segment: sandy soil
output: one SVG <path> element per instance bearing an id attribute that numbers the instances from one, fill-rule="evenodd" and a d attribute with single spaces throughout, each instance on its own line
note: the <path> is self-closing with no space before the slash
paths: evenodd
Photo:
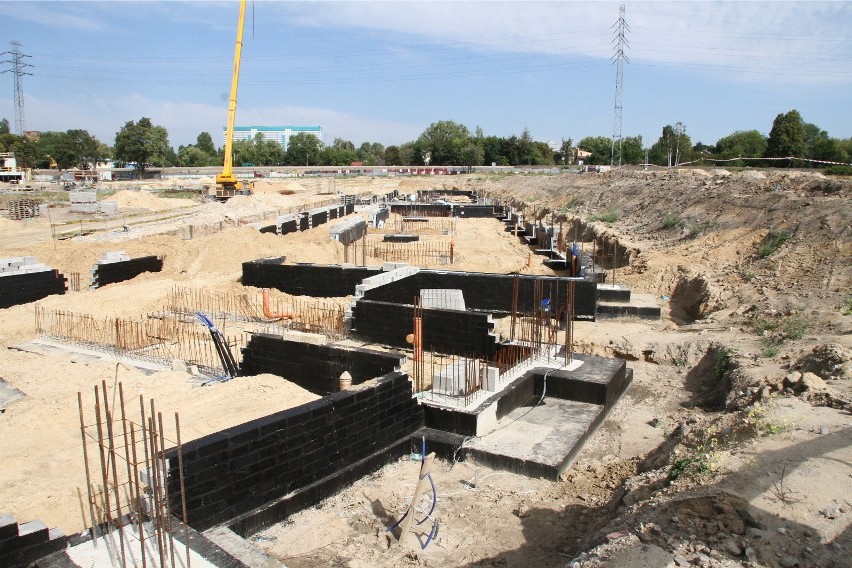
<path id="1" fill-rule="evenodd" d="M 165 271 L 118 285 L 43 299 L 44 306 L 107 315 L 135 315 L 158 309 L 173 285 L 237 291 L 241 261 L 267 256 L 287 256 L 287 261 L 342 262 L 342 246 L 329 241 L 325 227 L 281 239 L 243 226 L 331 196 L 321 194 L 425 190 L 438 185 L 485 191 L 565 227 L 566 235 L 585 235 L 585 245 L 618 242 L 622 254 L 615 281 L 659 299 L 665 315 L 657 322 L 627 320 L 577 324 L 577 350 L 622 358 L 636 371 L 633 384 L 560 483 L 532 480 L 463 463 L 437 465 L 439 537 L 425 552 L 390 546 L 384 529 L 411 497 L 418 463 L 403 459 L 324 502 L 253 538 L 258 547 L 291 566 L 703 566 L 846 566 L 852 547 L 852 507 L 847 490 L 852 472 L 852 368 L 852 318 L 846 310 L 852 278 L 852 182 L 808 173 L 780 171 L 687 171 L 615 172 L 600 175 L 516 176 L 474 175 L 440 179 L 386 178 L 261 180 L 253 197 L 175 209 L 185 217 L 54 242 L 43 219 L 23 224 L 0 220 L 0 233 L 10 237 L 2 256 L 32 254 L 59 270 L 84 274 L 104 251 L 121 249 L 131 256 L 163 254 Z M 0 502 L 21 521 L 36 517 L 71 532 L 82 526 L 77 488 L 83 486 L 75 392 L 115 378 L 115 364 L 78 360 L 72 355 L 36 355 L 4 349 L 2 378 L 27 395 L 0 414 L 0 445 L 6 457 L 0 473 Z M 246 378 L 210 388 L 193 387 L 188 374 L 169 372 L 148 376 L 121 367 L 117 371 L 126 391 L 154 398 L 165 413 L 180 412 L 185 437 L 196 436 L 297 404 L 311 395 L 282 380 L 269 377 Z M 528 251 L 490 220 L 465 220 L 454 235 L 460 270 L 548 273 L 538 256 L 527 270 Z M 2 345 L 8 348 L 35 337 L 32 305 L 3 310 Z M 757 248 L 771 228 L 790 232 L 789 240 L 774 254 L 761 258 Z M 213 228 L 189 240 L 179 229 L 188 224 Z M 593 221 L 594 216 L 617 210 L 617 222 Z M 789 332 L 794 321 L 804 330 Z M 816 375 L 795 376 L 808 368 Z"/>

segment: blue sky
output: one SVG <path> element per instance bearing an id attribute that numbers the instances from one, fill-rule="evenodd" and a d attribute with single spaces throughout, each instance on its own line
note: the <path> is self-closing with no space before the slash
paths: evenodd
<path id="1" fill-rule="evenodd" d="M 431 122 L 449 119 L 497 136 L 519 135 L 527 127 L 537 141 L 612 135 L 616 69 L 611 59 L 619 2 L 489 2 L 481 1 L 331 2 L 252 0 L 248 2 L 236 124 L 323 126 L 326 145 L 339 137 L 359 143 L 377 141 L 389 146 L 415 139 Z M 775 115 L 794 109 L 836 138 L 852 138 L 852 2 L 680 2 L 626 2 L 630 62 L 624 68 L 622 135 L 642 135 L 647 147 L 657 140 L 664 125 L 682 122 L 694 142 L 712 143 L 734 131 L 755 129 L 768 135 Z M 115 0 L 110 2 L 0 2 L 0 50 L 8 51 L 17 40 L 33 75 L 22 77 L 27 129 L 63 131 L 82 127 L 110 146 L 123 123 L 146 116 L 168 129 L 172 146 L 194 143 L 200 131 L 210 132 L 219 146 L 226 121 L 239 2 L 144 2 Z M 0 114 L 14 127 L 13 82 L 11 73 L 0 74 Z"/>

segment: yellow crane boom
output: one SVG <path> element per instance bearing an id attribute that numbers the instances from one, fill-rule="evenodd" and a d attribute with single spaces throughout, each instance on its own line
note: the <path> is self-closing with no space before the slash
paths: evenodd
<path id="1" fill-rule="evenodd" d="M 225 139 L 223 171 L 216 176 L 216 198 L 226 199 L 238 194 L 249 193 L 242 182 L 238 180 L 233 171 L 233 150 L 234 128 L 240 65 L 246 5 L 246 0 L 241 0 L 235 49 L 233 72 L 229 104 L 228 120 Z"/>

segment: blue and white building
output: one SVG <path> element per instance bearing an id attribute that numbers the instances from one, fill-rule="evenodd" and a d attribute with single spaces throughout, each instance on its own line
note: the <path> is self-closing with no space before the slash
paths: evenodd
<path id="1" fill-rule="evenodd" d="M 234 126 L 234 141 L 243 140 L 253 140 L 257 134 L 262 134 L 265 140 L 272 140 L 281 144 L 282 148 L 286 151 L 291 137 L 296 134 L 303 133 L 314 134 L 321 142 L 323 138 L 321 126 Z M 223 143 L 226 133 L 227 128 L 223 128 Z"/>

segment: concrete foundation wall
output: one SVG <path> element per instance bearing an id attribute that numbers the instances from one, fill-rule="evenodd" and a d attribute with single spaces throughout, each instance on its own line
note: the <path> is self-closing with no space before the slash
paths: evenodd
<path id="1" fill-rule="evenodd" d="M 146 256 L 130 260 L 100 264 L 96 264 L 93 268 L 92 273 L 92 287 L 95 288 L 104 286 L 108 284 L 129 280 L 145 272 L 161 272 L 163 265 L 163 258 L 155 256 Z"/>
<path id="2" fill-rule="evenodd" d="M 493 274 L 420 270 L 417 274 L 364 292 L 364 299 L 379 301 L 411 304 L 421 289 L 461 289 L 468 309 L 487 311 L 493 313 L 511 313 L 514 284 L 514 276 Z M 564 278 L 521 275 L 519 279 L 518 310 L 529 313 L 534 307 L 533 302 L 535 282 L 541 279 L 544 283 L 544 295 L 555 301 L 558 296 L 560 304 L 564 303 L 567 294 L 569 278 Z M 575 285 L 575 317 L 594 319 L 597 305 L 597 284 L 589 280 L 574 279 Z"/>
<path id="3" fill-rule="evenodd" d="M 247 514 L 292 492 L 312 486 L 340 473 L 377 454 L 385 457 L 377 465 L 401 456 L 390 455 L 389 448 L 397 447 L 413 433 L 424 424 L 422 411 L 413 396 L 407 374 L 394 372 L 378 379 L 376 385 L 364 389 L 339 392 L 320 400 L 278 413 L 183 444 L 183 458 L 186 506 L 189 524 L 200 531 Z M 169 463 L 168 490 L 173 510 L 180 518 L 181 506 L 177 450 L 171 449 L 167 456 Z M 272 514 L 243 527 L 245 532 L 252 532 L 281 520 Z M 340 487 L 332 486 L 332 493 Z"/>
<path id="4" fill-rule="evenodd" d="M 68 540 L 59 529 L 49 529 L 43 522 L 36 520 L 20 524 L 10 515 L 0 515 L 0 565 L 9 568 L 24 568 L 32 566 L 33 562 L 47 555 L 66 548 Z"/>
<path id="5" fill-rule="evenodd" d="M 242 374 L 247 375 L 270 373 L 280 376 L 316 394 L 322 395 L 339 391 L 339 376 L 346 370 L 351 374 L 353 386 L 371 379 L 400 369 L 404 355 L 353 347 L 325 345 L 317 345 L 283 339 L 279 336 L 266 334 L 254 334 L 243 350 Z"/>
<path id="6" fill-rule="evenodd" d="M 423 345 L 424 349 L 441 353 L 480 357 L 490 359 L 497 352 L 497 336 L 492 334 L 494 325 L 489 314 L 455 310 L 423 309 Z M 352 333 L 360 339 L 397 347 L 411 347 L 406 340 L 406 335 L 413 332 L 413 305 L 358 300 L 353 309 L 353 320 Z"/>
<path id="7" fill-rule="evenodd" d="M 0 308 L 5 308 L 38 300 L 50 295 L 59 294 L 65 294 L 67 278 L 55 270 L 48 270 L 37 272 L 18 274 L 11 274 L 0 276 Z"/>
<path id="8" fill-rule="evenodd" d="M 338 297 L 354 295 L 356 286 L 361 283 L 364 279 L 382 272 L 381 268 L 371 268 L 351 266 L 303 264 L 284 265 L 268 264 L 252 261 L 243 263 L 242 284 L 248 286 L 274 288 L 288 294 L 318 297 Z"/>

